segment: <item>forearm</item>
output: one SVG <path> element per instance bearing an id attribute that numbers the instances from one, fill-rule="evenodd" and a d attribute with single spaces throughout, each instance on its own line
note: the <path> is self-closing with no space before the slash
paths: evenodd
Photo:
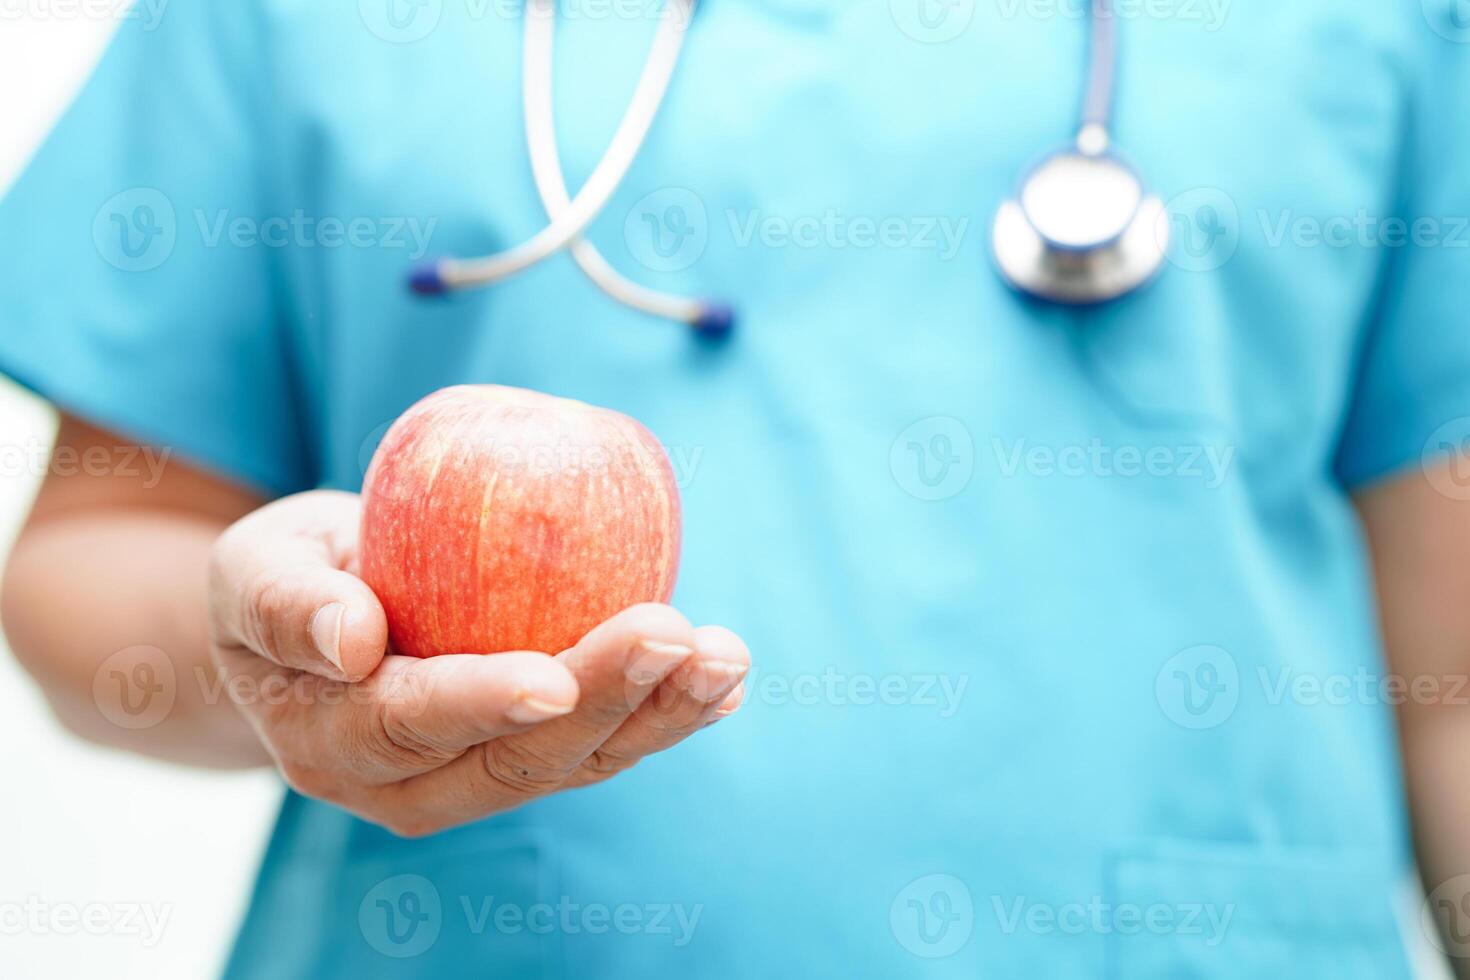
<path id="1" fill-rule="evenodd" d="M 1442 930 L 1444 947 L 1452 953 L 1449 959 L 1456 976 L 1470 980 L 1470 959 L 1466 958 L 1464 910 L 1470 888 L 1470 858 L 1470 784 L 1465 777 L 1465 759 L 1470 756 L 1470 706 L 1414 706 L 1401 714 L 1402 748 L 1417 856 L 1424 887 L 1431 897 L 1431 908 Z"/>
<path id="2" fill-rule="evenodd" d="M 43 689 L 59 719 L 77 734 L 101 744 L 181 763 L 226 768 L 267 764 L 268 757 L 220 682 L 209 657 L 206 587 L 209 552 L 224 523 L 184 512 L 138 508 L 90 509 L 57 515 L 28 527 L 14 549 L 6 572 L 1 613 L 12 648 Z"/>
<path id="3" fill-rule="evenodd" d="M 1470 905 L 1470 865 L 1470 786 L 1463 763 L 1470 754 L 1470 704 L 1464 679 L 1470 672 L 1470 531 L 1470 502 L 1437 492 L 1444 480 L 1427 479 L 1423 472 L 1410 472 L 1356 498 L 1372 550 L 1382 629 L 1389 669 L 1414 695 L 1398 707 L 1403 764 L 1418 862 L 1433 913 L 1439 918 L 1443 942 L 1460 977 L 1470 978 L 1470 937 L 1466 933 L 1465 911 Z"/>

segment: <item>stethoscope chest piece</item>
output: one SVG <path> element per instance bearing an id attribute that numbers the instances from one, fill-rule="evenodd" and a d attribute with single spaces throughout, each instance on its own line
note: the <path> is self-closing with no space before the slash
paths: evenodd
<path id="1" fill-rule="evenodd" d="M 1003 277 L 1012 287 L 1041 300 L 1076 305 L 1090 305 L 1110 301 L 1138 289 L 1158 272 L 1166 254 L 1168 231 L 1162 200 L 1146 192 L 1136 172 L 1114 154 L 1071 147 L 1048 156 L 1024 178 L 1017 196 L 1001 205 L 993 226 L 993 255 Z"/>

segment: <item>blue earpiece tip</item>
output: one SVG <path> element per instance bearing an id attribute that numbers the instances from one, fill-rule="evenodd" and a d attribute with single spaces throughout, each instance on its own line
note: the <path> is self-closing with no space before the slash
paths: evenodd
<path id="1" fill-rule="evenodd" d="M 727 303 L 713 301 L 705 303 L 699 316 L 693 321 L 692 325 L 697 334 L 708 339 L 721 339 L 729 335 L 733 329 L 735 321 L 735 310 Z"/>
<path id="2" fill-rule="evenodd" d="M 420 296 L 436 296 L 443 295 L 446 291 L 446 286 L 439 271 L 438 262 L 427 262 L 416 266 L 411 270 L 408 280 L 408 284 L 411 291 Z"/>

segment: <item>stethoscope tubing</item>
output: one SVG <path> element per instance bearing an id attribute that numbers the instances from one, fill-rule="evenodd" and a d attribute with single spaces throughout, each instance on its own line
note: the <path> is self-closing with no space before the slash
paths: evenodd
<path id="1" fill-rule="evenodd" d="M 482 258 L 440 260 L 438 264 L 445 287 L 462 288 L 486 285 L 508 278 L 564 248 L 579 237 L 604 208 L 627 173 L 650 128 L 670 82 L 692 11 L 692 0 L 669 0 L 670 15 L 661 18 L 651 49 L 630 102 L 607 149 L 580 192 L 553 216 L 551 223 L 526 242 L 503 253 Z M 523 98 L 546 113 L 550 104 L 549 68 L 551 60 L 553 5 L 531 0 L 526 9 L 526 81 L 535 83 Z M 550 133 L 550 127 L 536 125 L 545 119 L 528 120 L 528 127 L 540 134 Z M 534 153 L 538 158 L 547 158 L 544 147 Z"/>
<path id="2" fill-rule="evenodd" d="M 703 332 L 720 335 L 730 330 L 734 314 L 727 304 L 672 295 L 637 284 L 619 273 L 583 235 L 622 183 L 647 136 L 670 85 L 694 10 L 694 0 L 668 0 L 635 90 L 606 151 L 575 197 L 568 192 L 556 144 L 553 93 L 553 64 L 556 0 L 526 0 L 522 88 L 526 138 L 535 187 L 550 223 L 529 240 L 505 252 L 480 258 L 438 260 L 413 269 L 409 286 L 420 294 L 435 294 L 484 286 L 502 281 L 566 248 L 586 276 L 610 298 L 634 310 L 688 324 Z M 1127 165 L 1110 151 L 1110 128 L 1117 64 L 1117 29 L 1111 0 L 1090 0 L 1088 58 L 1075 152 Z M 1111 241 L 1078 248 L 1046 247 L 1082 255 L 1120 242 L 1122 233 Z M 1049 299 L 1051 291 L 1019 282 L 1002 269 L 1006 280 L 1039 298 Z"/>
<path id="3" fill-rule="evenodd" d="M 1104 134 L 1110 130 L 1117 64 L 1118 60 L 1117 29 L 1111 0 L 1091 0 L 1090 9 L 1088 68 L 1080 116 L 1082 130 L 1097 126 Z"/>
<path id="4" fill-rule="evenodd" d="M 555 26 L 555 0 L 528 0 L 523 68 L 523 114 L 532 173 L 543 206 L 552 220 L 572 206 L 561 166 L 556 140 L 553 92 L 553 34 Z M 657 291 L 640 285 L 621 275 L 586 238 L 578 237 L 568 245 L 572 257 L 587 277 L 614 301 L 653 316 L 693 324 L 708 316 L 713 304 Z M 663 16 L 687 23 L 693 12 L 692 0 L 669 0 Z M 668 78 L 654 77 L 647 84 L 667 88 Z M 668 53 L 670 75 L 677 55 L 677 47 Z M 682 26 L 671 43 L 679 45 L 685 32 Z"/>

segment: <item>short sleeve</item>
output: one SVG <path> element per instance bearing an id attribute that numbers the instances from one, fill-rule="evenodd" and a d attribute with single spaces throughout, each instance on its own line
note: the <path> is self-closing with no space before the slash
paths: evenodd
<path id="1" fill-rule="evenodd" d="M 64 410 L 145 444 L 154 445 L 267 493 L 284 494 L 310 485 L 311 473 L 271 248 L 231 230 L 239 221 L 259 222 L 266 207 L 262 114 L 267 96 L 264 42 L 253 0 L 171 0 L 157 15 L 126 18 L 90 80 L 0 204 L 0 370 Z"/>
<path id="2" fill-rule="evenodd" d="M 1470 447 L 1470 123 L 1470 30 L 1461 29 L 1454 8 L 1456 0 L 1427 0 L 1422 21 L 1414 9 L 1416 43 L 1410 106 L 1407 116 L 1399 221 L 1383 223 L 1384 245 L 1393 250 L 1378 316 L 1370 331 L 1337 458 L 1337 473 L 1349 489 L 1388 476 L 1410 465 Z"/>

